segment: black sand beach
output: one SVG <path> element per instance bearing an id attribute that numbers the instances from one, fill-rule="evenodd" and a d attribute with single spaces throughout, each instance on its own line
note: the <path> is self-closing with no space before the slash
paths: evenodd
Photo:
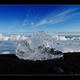
<path id="1" fill-rule="evenodd" d="M 80 74 L 80 53 L 78 52 L 74 52 L 76 53 L 66 53 L 64 54 L 64 58 L 58 59 L 57 58 L 54 62 L 54 60 L 40 61 L 36 61 L 24 60 L 20 59 L 16 56 L 12 54 L 12 55 L 10 54 L 0 55 L 0 74 Z"/>

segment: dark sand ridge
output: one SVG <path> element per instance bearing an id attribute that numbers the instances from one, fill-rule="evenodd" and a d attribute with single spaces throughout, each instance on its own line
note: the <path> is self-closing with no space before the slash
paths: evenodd
<path id="1" fill-rule="evenodd" d="M 36 61 L 24 60 L 20 59 L 16 56 L 12 54 L 10 54 L 0 55 L 0 74 L 80 74 L 80 54 L 79 52 L 76 52 L 72 53 L 68 53 L 64 54 L 64 58 L 54 60 L 56 61 L 54 62 L 53 58 L 52 60 L 42 61 Z"/>

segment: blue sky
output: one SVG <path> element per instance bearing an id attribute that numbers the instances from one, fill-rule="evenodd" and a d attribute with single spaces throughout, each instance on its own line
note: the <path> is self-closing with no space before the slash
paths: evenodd
<path id="1" fill-rule="evenodd" d="M 12 33 L 23 32 L 21 33 L 30 32 L 40 31 L 55 32 L 80 32 L 80 5 L 0 5 L 0 33 Z"/>

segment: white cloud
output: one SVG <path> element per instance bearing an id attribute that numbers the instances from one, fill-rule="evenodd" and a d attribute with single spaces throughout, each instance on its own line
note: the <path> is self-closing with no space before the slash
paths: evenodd
<path id="1" fill-rule="evenodd" d="M 35 28 L 36 28 L 42 25 L 47 24 L 54 24 L 62 22 L 72 17 L 73 16 L 75 16 L 75 12 L 79 9 L 68 9 L 66 10 L 65 10 L 57 14 L 50 17 L 47 17 L 41 20 L 36 24 L 32 27 Z"/>
<path id="2" fill-rule="evenodd" d="M 49 20 L 46 19 L 42 20 L 37 24 L 35 26 L 43 25 L 48 23 L 48 21 Z"/>
<path id="3" fill-rule="evenodd" d="M 76 10 L 77 9 L 66 9 L 68 10 L 64 10 L 63 12 L 57 14 L 56 16 L 63 16 L 68 14 Z"/>
<path id="4" fill-rule="evenodd" d="M 34 25 L 36 23 L 32 22 L 31 21 L 31 25 Z"/>
<path id="5" fill-rule="evenodd" d="M 26 25 L 31 26 L 32 26 L 36 24 L 34 21 L 35 21 L 36 17 L 37 17 L 39 16 L 35 16 L 35 17 L 31 19 L 31 20 L 27 18 L 23 20 L 22 26 L 28 26 Z"/>

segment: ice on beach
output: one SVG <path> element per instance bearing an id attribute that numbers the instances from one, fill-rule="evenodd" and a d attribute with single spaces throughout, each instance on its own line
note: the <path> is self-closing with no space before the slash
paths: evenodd
<path id="1" fill-rule="evenodd" d="M 44 44 L 44 45 L 48 47 L 52 47 L 52 41 L 53 43 L 52 38 L 49 34 L 48 34 L 42 31 L 38 32 L 36 32 L 32 34 L 31 39 L 31 45 L 30 43 L 31 48 L 37 48 L 39 46 Z"/>
<path id="2" fill-rule="evenodd" d="M 59 58 L 63 56 L 63 55 L 61 52 L 60 55 L 58 51 L 58 54 L 53 54 L 57 52 L 55 51 L 52 53 L 50 53 L 50 51 L 48 49 L 52 48 L 53 44 L 53 42 L 52 37 L 48 34 L 44 32 L 36 32 L 38 33 L 33 33 L 30 39 L 31 39 L 31 43 L 30 44 L 27 40 L 21 41 L 17 47 L 16 51 L 16 55 L 20 58 L 24 59 L 28 60 L 26 59 L 31 60 L 46 60 L 50 59 Z M 47 48 L 47 50 L 44 49 Z"/>
<path id="3" fill-rule="evenodd" d="M 63 56 L 63 54 L 62 53 L 58 55 L 57 54 L 55 55 L 53 54 L 55 53 L 51 54 L 45 51 L 45 46 L 40 47 L 42 48 L 39 47 L 31 49 L 29 45 L 27 44 L 28 45 L 24 44 L 25 42 L 24 41 L 18 45 L 16 52 L 16 56 L 17 56 L 22 59 L 29 60 L 46 60 L 50 59 L 59 58 Z"/>
<path id="4" fill-rule="evenodd" d="M 64 53 L 71 52 L 80 52 L 80 41 L 79 37 L 80 39 L 79 35 L 74 36 L 68 35 L 69 36 L 65 35 L 67 36 L 63 35 L 65 36 L 57 35 L 51 35 L 43 31 L 39 31 L 39 32 L 32 33 L 32 34 L 31 36 L 27 36 L 26 40 L 23 40 L 21 37 L 21 40 L 17 41 L 10 40 L 2 41 L 4 40 L 0 41 L 0 54 L 7 54 L 11 53 L 10 54 L 14 53 L 16 55 L 20 58 L 25 59 L 39 60 L 50 59 L 59 58 L 59 57 L 64 55 L 60 54 L 62 55 L 58 54 L 56 55 L 50 54 L 48 54 L 50 53 L 43 50 L 46 48 L 54 48 L 56 52 L 56 50 L 58 50 Z"/>

